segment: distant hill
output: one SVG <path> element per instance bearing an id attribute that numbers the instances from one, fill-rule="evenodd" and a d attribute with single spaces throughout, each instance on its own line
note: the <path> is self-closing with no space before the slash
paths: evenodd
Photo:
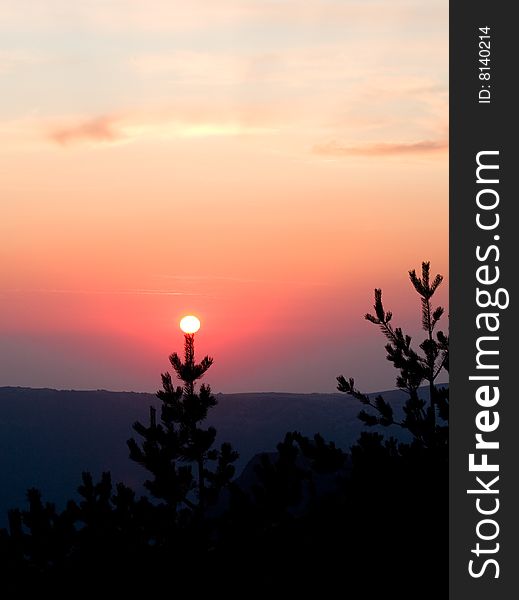
<path id="1" fill-rule="evenodd" d="M 96 477 L 104 470 L 111 471 L 114 481 L 123 481 L 139 490 L 147 472 L 128 459 L 127 439 L 133 435 L 131 424 L 137 420 L 147 423 L 149 405 L 158 406 L 159 402 L 153 394 L 127 392 L 81 391 L 3 387 L 0 391 L 0 527 L 5 525 L 7 508 L 24 507 L 26 488 L 36 487 L 42 490 L 45 499 L 60 505 L 75 494 L 82 470 L 90 470 Z M 273 451 L 287 431 L 299 431 L 307 436 L 318 432 L 346 450 L 357 438 L 363 426 L 357 417 L 361 405 L 346 394 L 245 393 L 241 394 L 217 394 L 218 404 L 207 421 L 218 430 L 218 442 L 230 441 L 239 452 L 238 473 L 258 452 Z M 402 405 L 406 395 L 396 389 L 383 395 L 397 407 Z M 398 430 L 390 433 L 398 436 Z"/>

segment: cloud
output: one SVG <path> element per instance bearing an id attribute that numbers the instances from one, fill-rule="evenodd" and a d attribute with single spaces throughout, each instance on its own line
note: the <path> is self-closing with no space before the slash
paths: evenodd
<path id="1" fill-rule="evenodd" d="M 66 145 L 70 143 L 87 141 L 106 142 L 110 142 L 117 141 L 125 136 L 118 128 L 115 119 L 109 116 L 95 117 L 97 118 L 88 119 L 66 126 L 58 127 L 50 131 L 49 138 L 61 145 Z"/>
<path id="2" fill-rule="evenodd" d="M 77 289 L 43 288 L 35 289 L 8 289 L 3 291 L 7 293 L 18 294 L 60 294 L 83 295 L 138 295 L 193 296 L 209 296 L 205 293 L 201 293 L 185 291 L 179 291 L 167 289 L 134 289 L 112 290 Z"/>
<path id="3" fill-rule="evenodd" d="M 329 283 L 318 281 L 312 281 L 290 280 L 285 278 L 279 279 L 250 278 L 222 276 L 202 275 L 176 276 L 178 275 L 158 275 L 159 278 L 182 281 L 190 283 L 203 282 L 228 282 L 250 284 L 272 284 L 316 286 L 329 286 Z"/>
<path id="4" fill-rule="evenodd" d="M 448 142 L 444 140 L 435 141 L 433 140 L 425 140 L 421 141 L 408 143 L 380 143 L 352 146 L 345 146 L 333 141 L 324 144 L 313 146 L 313 152 L 318 155 L 339 157 L 346 156 L 363 156 L 367 157 L 376 156 L 413 155 L 440 153 L 447 151 L 448 147 Z"/>
<path id="5" fill-rule="evenodd" d="M 189 114 L 181 115 L 179 110 L 177 117 L 164 113 L 139 113 L 115 115 L 106 115 L 93 118 L 84 118 L 68 119 L 67 124 L 54 124 L 46 129 L 46 138 L 62 146 L 92 142 L 101 143 L 128 142 L 143 138 L 162 139 L 223 136 L 262 135 L 275 133 L 276 129 L 251 122 L 246 119 L 232 119 L 224 114 L 204 115 Z"/>

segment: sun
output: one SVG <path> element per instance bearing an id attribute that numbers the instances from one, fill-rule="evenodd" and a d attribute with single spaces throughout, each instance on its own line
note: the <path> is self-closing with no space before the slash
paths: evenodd
<path id="1" fill-rule="evenodd" d="M 187 334 L 194 334 L 199 330 L 201 325 L 200 321 L 197 317 L 192 315 L 184 316 L 180 321 L 180 327 L 183 332 Z"/>

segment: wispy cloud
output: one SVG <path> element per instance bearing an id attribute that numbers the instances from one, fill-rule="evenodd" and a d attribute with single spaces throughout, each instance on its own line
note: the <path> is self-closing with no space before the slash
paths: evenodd
<path id="1" fill-rule="evenodd" d="M 155 114 L 137 113 L 118 116 L 112 115 L 105 115 L 92 118 L 85 118 L 67 119 L 66 123 L 59 123 L 51 125 L 47 130 L 46 138 L 62 146 L 85 143 L 110 143 L 127 142 L 142 138 L 167 139 L 177 137 L 203 137 L 253 135 L 262 135 L 276 133 L 276 128 L 259 125 L 243 120 L 226 118 L 225 114 L 219 117 L 216 113 L 212 118 L 205 119 L 201 116 L 187 114 L 183 117 L 179 114 L 176 118 L 159 111 Z"/>
<path id="2" fill-rule="evenodd" d="M 49 132 L 49 138 L 61 145 L 66 145 L 70 143 L 86 141 L 107 142 L 112 142 L 120 139 L 124 137 L 124 133 L 118 128 L 116 120 L 112 117 L 108 116 L 102 116 L 83 120 L 70 125 L 59 126 Z"/>
<path id="3" fill-rule="evenodd" d="M 448 148 L 448 143 L 444 140 L 435 141 L 433 140 L 422 140 L 422 141 L 407 143 L 380 143 L 352 146 L 343 145 L 335 141 L 324 144 L 317 145 L 313 147 L 313 152 L 317 155 L 338 157 L 347 156 L 359 156 L 372 157 L 402 155 L 411 155 L 430 154 L 446 152 Z"/>
<path id="4" fill-rule="evenodd" d="M 82 295 L 133 295 L 184 296 L 207 296 L 208 294 L 184 291 L 179 291 L 167 289 L 134 289 L 112 290 L 67 289 L 53 288 L 47 288 L 25 289 L 18 288 L 4 290 L 4 293 L 41 294 L 59 294 Z"/>
<path id="5" fill-rule="evenodd" d="M 329 286 L 329 283 L 322 281 L 312 281 L 290 280 L 285 278 L 281 279 L 255 278 L 232 277 L 224 276 L 200 275 L 187 275 L 183 276 L 171 275 L 159 275 L 160 278 L 174 280 L 189 282 L 225 282 L 249 284 L 272 284 L 293 285 L 316 286 Z"/>

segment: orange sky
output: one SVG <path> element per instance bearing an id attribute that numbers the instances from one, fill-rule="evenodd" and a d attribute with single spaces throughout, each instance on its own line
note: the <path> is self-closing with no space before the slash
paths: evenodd
<path id="1" fill-rule="evenodd" d="M 0 385 L 155 390 L 170 352 L 182 349 L 179 316 L 194 312 L 203 320 L 196 347 L 216 357 L 208 379 L 216 391 L 334 391 L 336 374 L 352 375 L 366 391 L 392 387 L 395 380 L 376 329 L 361 317 L 371 307 L 373 287 L 381 287 L 397 322 L 417 332 L 419 307 L 407 282 L 407 270 L 431 259 L 433 271 L 448 274 L 447 92 L 447 1 L 327 0 L 232 0 L 195 2 L 118 0 L 71 3 L 64 0 L 3 1 L 0 11 L 2 105 L 0 109 L 0 189 L 2 206 L 0 258 Z"/>

